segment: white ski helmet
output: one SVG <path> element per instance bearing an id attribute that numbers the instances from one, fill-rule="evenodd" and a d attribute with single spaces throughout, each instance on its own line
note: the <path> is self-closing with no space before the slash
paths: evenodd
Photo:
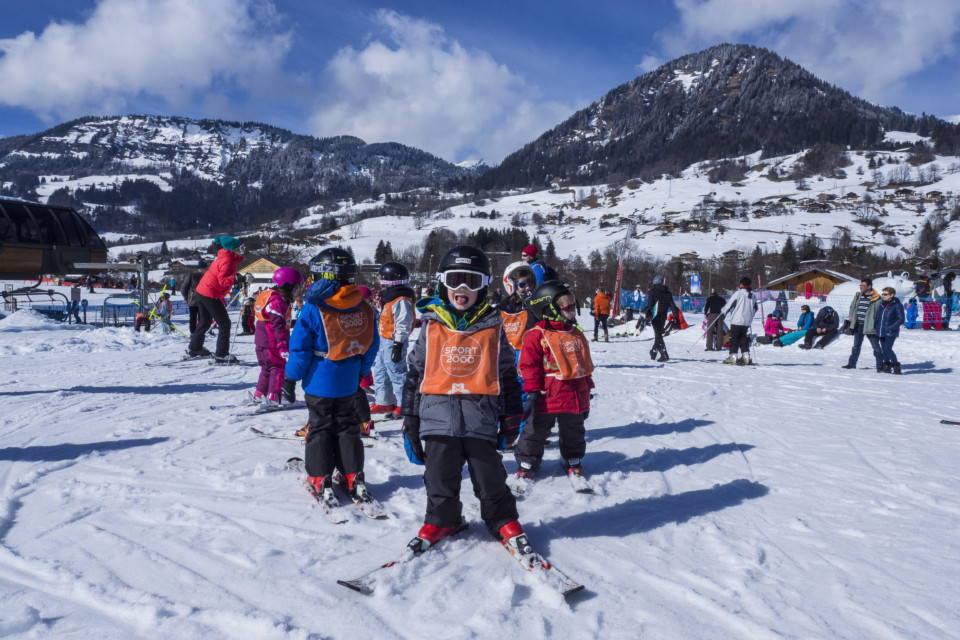
<path id="1" fill-rule="evenodd" d="M 536 275 L 532 267 L 528 264 L 522 261 L 516 261 L 507 266 L 504 272 L 503 279 L 503 286 L 508 295 L 512 295 L 518 293 L 514 278 L 521 271 L 527 272 L 533 279 L 532 285 L 528 289 L 525 294 L 529 295 L 536 286 Z"/>

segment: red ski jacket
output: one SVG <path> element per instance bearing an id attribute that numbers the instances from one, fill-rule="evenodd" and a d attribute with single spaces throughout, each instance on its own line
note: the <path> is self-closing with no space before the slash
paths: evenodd
<path id="1" fill-rule="evenodd" d="M 220 249 L 217 257 L 196 286 L 196 292 L 204 296 L 215 299 L 225 297 L 230 291 L 234 284 L 237 265 L 243 260 L 242 256 L 225 249 Z"/>
<path id="2" fill-rule="evenodd" d="M 540 328 L 544 331 L 580 331 L 574 325 L 565 323 L 542 320 L 524 335 L 518 362 L 518 366 L 523 382 L 523 390 L 528 394 L 535 391 L 541 391 L 541 397 L 536 408 L 537 414 L 556 413 L 582 413 L 589 410 L 590 392 L 595 386 L 591 376 L 566 380 L 561 380 L 553 376 L 547 376 L 545 363 L 556 364 L 549 348 L 544 342 L 542 333 L 533 329 Z"/>

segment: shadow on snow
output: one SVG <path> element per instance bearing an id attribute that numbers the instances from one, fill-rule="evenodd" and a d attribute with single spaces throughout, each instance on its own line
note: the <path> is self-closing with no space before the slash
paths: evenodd
<path id="1" fill-rule="evenodd" d="M 137 447 L 154 445 L 170 439 L 166 437 L 156 437 L 154 438 L 119 440 L 87 443 L 79 444 L 71 443 L 43 446 L 11 447 L 0 449 L 0 461 L 51 462 L 74 460 L 90 453 L 122 450 Z"/>
<path id="2" fill-rule="evenodd" d="M 586 432 L 586 438 L 588 442 L 607 437 L 618 438 L 628 438 L 664 435 L 675 433 L 688 433 L 697 428 L 713 424 L 713 421 L 696 419 L 692 418 L 672 423 L 665 423 L 649 424 L 641 422 L 635 422 L 627 425 L 612 427 L 595 428 L 587 427 Z"/>
<path id="3" fill-rule="evenodd" d="M 656 451 L 648 451 L 638 458 L 627 458 L 623 453 L 604 451 L 590 452 L 585 461 L 589 461 L 589 474 L 594 475 L 609 472 L 664 472 L 675 467 L 701 464 L 717 457 L 730 453 L 743 453 L 755 447 L 749 444 L 727 443 L 725 444 L 715 444 L 704 447 L 691 447 L 684 449 L 660 449 Z"/>

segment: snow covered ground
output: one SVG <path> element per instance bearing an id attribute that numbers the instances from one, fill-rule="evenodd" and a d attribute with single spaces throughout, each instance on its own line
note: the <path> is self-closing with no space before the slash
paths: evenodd
<path id="1" fill-rule="evenodd" d="M 549 449 L 540 478 L 518 506 L 532 543 L 587 588 L 567 600 L 534 581 L 483 531 L 467 481 L 463 495 L 470 530 L 415 562 L 397 567 L 372 596 L 363 596 L 337 585 L 335 579 L 355 577 L 396 555 L 419 528 L 425 503 L 419 468 L 408 463 L 399 444 L 399 421 L 381 424 L 387 440 L 367 450 L 367 480 L 391 517 L 335 525 L 323 516 L 283 463 L 303 451 L 298 442 L 257 438 L 250 426 L 289 434 L 307 419 L 302 409 L 257 417 L 209 407 L 237 401 L 254 383 L 258 369 L 190 363 L 180 368 L 145 366 L 177 357 L 185 345 L 179 336 L 55 324 L 28 310 L 0 322 L 0 636 L 20 638 L 652 638 L 663 639 L 868 638 L 960 638 L 960 536 L 959 427 L 938 424 L 942 416 L 958 420 L 960 333 L 905 331 L 896 347 L 905 371 L 902 377 L 875 373 L 868 347 L 856 371 L 842 370 L 852 339 L 846 336 L 824 351 L 759 347 L 759 367 L 722 367 L 694 341 L 701 333 L 693 328 L 666 339 L 673 360 L 662 365 L 649 360 L 650 333 L 594 345 L 598 399 L 589 417 L 586 468 L 597 494 L 574 495 L 563 476 L 557 449 Z M 237 354 L 253 359 L 251 337 L 237 338 Z"/>

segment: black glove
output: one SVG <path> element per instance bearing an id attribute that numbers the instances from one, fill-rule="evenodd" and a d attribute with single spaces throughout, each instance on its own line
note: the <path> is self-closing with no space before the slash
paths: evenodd
<path id="1" fill-rule="evenodd" d="M 394 363 L 399 363 L 402 358 L 402 354 L 404 343 L 400 342 L 394 342 L 391 354 L 391 361 Z"/>
<path id="2" fill-rule="evenodd" d="M 285 378 L 282 384 L 282 393 L 284 398 L 288 403 L 293 404 L 296 400 L 296 385 L 297 381 L 289 378 Z"/>
<path id="3" fill-rule="evenodd" d="M 498 434 L 498 449 L 503 450 L 512 446 L 520 434 L 520 426 L 522 419 L 522 415 L 516 415 L 508 417 L 501 418 Z"/>
<path id="4" fill-rule="evenodd" d="M 541 396 L 541 391 L 533 391 L 527 395 L 527 398 L 524 404 L 522 419 L 523 422 L 528 422 L 536 414 L 536 406 Z"/>
<path id="5" fill-rule="evenodd" d="M 424 465 L 425 456 L 419 434 L 420 426 L 420 421 L 419 417 L 413 416 L 405 416 L 402 430 L 404 442 L 404 447 L 409 461 L 415 464 Z"/>

